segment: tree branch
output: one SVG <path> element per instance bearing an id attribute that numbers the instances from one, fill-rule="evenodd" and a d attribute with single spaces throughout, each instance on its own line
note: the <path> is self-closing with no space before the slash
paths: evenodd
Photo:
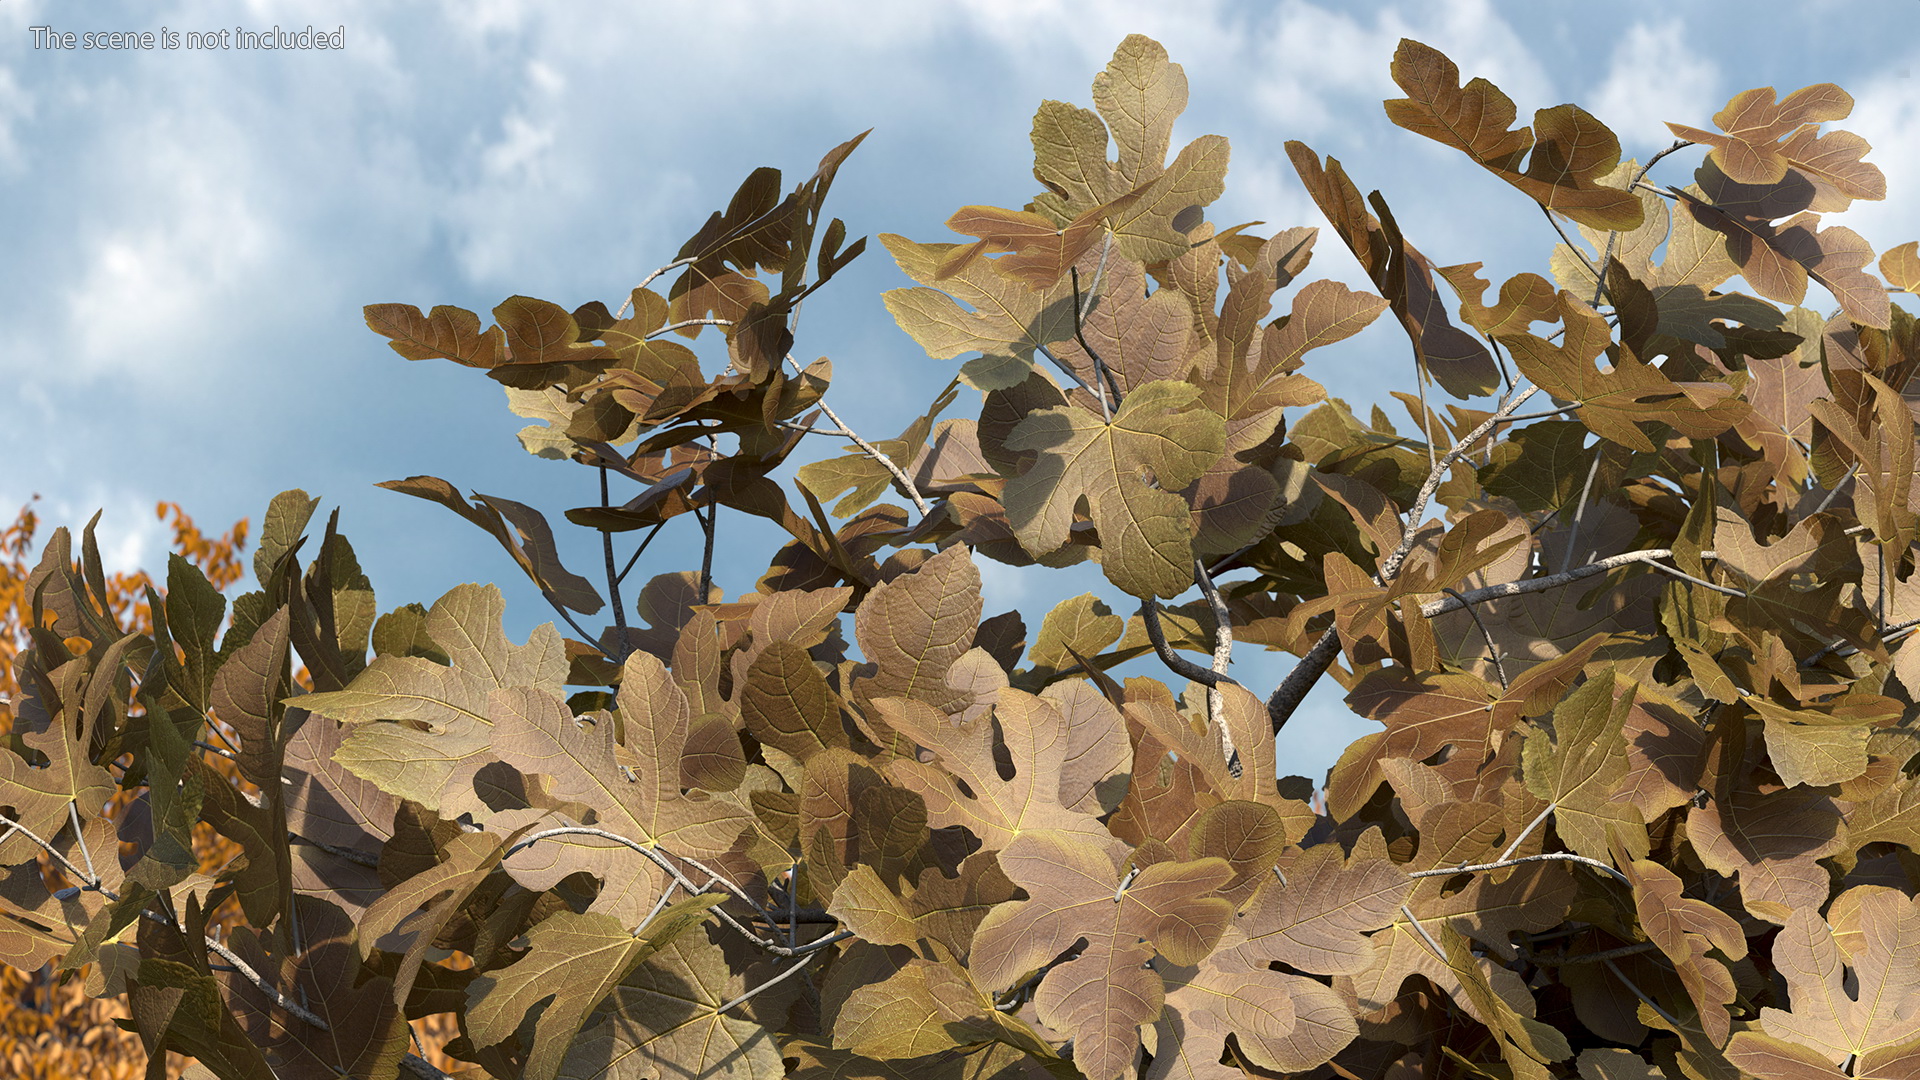
<path id="1" fill-rule="evenodd" d="M 1211 577 L 1203 561 L 1196 557 L 1194 562 L 1195 578 L 1207 600 L 1215 620 L 1215 641 L 1211 669 L 1216 676 L 1224 678 L 1231 660 L 1233 633 L 1230 609 Z M 1225 714 L 1224 698 L 1217 681 L 1207 689 L 1208 708 L 1210 721 L 1218 731 L 1230 776 L 1238 777 L 1241 773 L 1240 761 Z"/>
<path id="2" fill-rule="evenodd" d="M 1203 668 L 1181 656 L 1171 648 L 1159 618 L 1158 604 L 1152 597 L 1141 601 L 1140 613 L 1145 624 L 1149 639 L 1156 654 L 1175 674 L 1211 688 L 1223 682 L 1239 685 L 1236 681 L 1222 673 L 1207 668 Z"/>
<path id="3" fill-rule="evenodd" d="M 1648 549 L 1609 556 L 1559 574 L 1488 586 L 1427 603 L 1419 607 L 1420 614 L 1430 617 L 1488 600 L 1548 590 L 1601 574 L 1626 565 L 1642 563 L 1677 574 L 1682 572 L 1658 564 L 1657 560 L 1672 557 L 1672 549 Z M 1704 559 L 1716 559 L 1717 552 L 1704 551 L 1699 554 Z M 1725 587 L 1699 582 L 1718 591 L 1725 591 Z"/>
<path id="4" fill-rule="evenodd" d="M 895 479 L 924 518 L 931 512 L 932 506 L 919 491 L 911 477 L 902 467 L 874 445 L 857 434 L 823 399 L 817 405 L 840 430 L 836 433 L 846 437 L 871 458 L 884 467 Z M 790 354 L 786 359 L 797 371 L 801 369 Z"/>
<path id="5" fill-rule="evenodd" d="M 1409 878 L 1424 878 L 1498 869 L 1532 862 L 1551 861 L 1565 861 L 1578 863 L 1595 869 L 1624 883 L 1631 885 L 1630 879 L 1612 866 L 1594 859 L 1568 852 L 1551 852 L 1479 864 L 1412 872 Z"/>
<path id="6" fill-rule="evenodd" d="M 1339 651 L 1338 631 L 1330 626 L 1301 659 L 1268 700 L 1269 715 L 1276 733 L 1281 729 Z M 1531 384 L 1510 396 L 1494 414 L 1461 439 L 1435 463 L 1407 515 L 1407 521 L 1417 524 L 1447 471 L 1468 452 L 1469 448 L 1498 424 L 1511 417 L 1517 408 L 1539 390 Z M 1383 585 L 1392 582 L 1413 546 L 1417 529 L 1409 527 L 1404 530 L 1401 543 L 1382 563 L 1377 579 Z"/>

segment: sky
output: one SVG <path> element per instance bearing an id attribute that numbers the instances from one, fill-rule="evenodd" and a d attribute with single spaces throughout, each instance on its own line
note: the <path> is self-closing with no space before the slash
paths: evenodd
<path id="1" fill-rule="evenodd" d="M 373 486 L 418 473 L 559 512 L 595 500 L 593 472 L 525 454 L 499 384 L 445 361 L 406 362 L 363 325 L 366 303 L 453 304 L 483 313 L 515 293 L 576 305 L 619 298 L 672 254 L 753 167 L 772 164 L 799 181 L 834 144 L 873 129 L 841 171 L 826 208 L 856 236 L 895 232 L 923 241 L 958 240 L 942 224 L 962 204 L 1021 206 L 1034 194 L 1028 126 L 1044 98 L 1090 105 L 1090 80 L 1129 32 L 1153 36 L 1185 67 L 1192 94 L 1174 144 L 1214 132 L 1233 142 L 1227 193 L 1209 212 L 1216 224 L 1323 225 L 1285 158 L 1289 138 L 1341 159 L 1362 190 L 1381 188 L 1406 235 L 1438 264 L 1484 261 L 1493 280 L 1544 268 L 1554 235 L 1532 203 L 1455 152 L 1390 125 L 1381 109 L 1396 41 L 1414 36 L 1507 91 L 1522 112 L 1574 100 L 1614 128 L 1628 156 L 1644 159 L 1672 142 L 1663 120 L 1702 126 L 1739 90 L 1839 82 L 1857 101 L 1845 128 L 1868 138 L 1894 198 L 1837 217 L 1881 250 L 1920 236 L 1920 140 L 1920 0 L 1578 4 L 1444 0 L 1385 3 L 1096 0 L 569 2 L 0 3 L 0 380 L 0 515 L 34 497 L 45 525 L 81 526 L 97 509 L 107 562 L 120 569 L 163 566 L 167 539 L 153 505 L 175 500 L 211 532 L 262 513 L 274 492 L 299 486 L 336 509 L 384 608 L 432 599 L 465 580 L 501 583 L 515 637 L 553 617 L 493 541 L 443 508 Z M 884 312 L 881 293 L 908 283 L 877 244 L 806 305 L 795 354 L 834 360 L 836 409 L 863 435 L 890 438 L 921 410 L 960 362 L 929 360 Z M 1361 408 L 1413 383 L 1404 340 L 1387 323 L 1314 357 L 1305 372 Z M 1379 726 L 1349 715 L 1326 679 L 1281 737 L 1283 770 L 1320 777 L 1349 740 Z M 982 560 L 988 613 L 1019 607 L 1032 630 L 1055 601 L 1088 590 L 1127 610 L 1095 570 L 1020 572 Z M 769 526 L 722 514 L 717 580 L 730 596 L 749 588 L 778 539 Z M 279 28 L 342 33 L 339 50 L 186 49 L 186 33 Z M 698 568 L 697 528 L 683 519 L 648 552 L 641 574 Z M 152 49 L 55 49 L 36 25 L 61 33 L 151 32 Z M 1291 658 L 1242 646 L 1233 673 L 1262 694 L 1279 682 Z M 1364 285 L 1357 264 L 1327 236 L 1306 275 Z M 1684 185 L 1701 151 L 1672 156 L 1653 179 Z M 598 543 L 585 535 L 562 549 L 577 572 L 593 567 Z M 725 360 L 717 339 L 700 346 L 711 371 Z M 820 438 L 793 461 L 842 452 Z"/>

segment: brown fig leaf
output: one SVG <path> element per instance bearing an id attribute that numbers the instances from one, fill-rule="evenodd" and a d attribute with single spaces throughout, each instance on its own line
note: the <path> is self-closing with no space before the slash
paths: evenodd
<path id="1" fill-rule="evenodd" d="M 970 953 L 975 930 L 992 906 L 1013 900 L 1015 888 L 990 852 L 977 852 L 962 862 L 957 877 L 948 877 L 939 866 L 924 867 L 914 888 L 903 896 L 885 883 L 867 861 L 853 866 L 834 892 L 828 910 L 863 941 L 881 945 L 917 946 L 923 939 L 937 942 L 951 954 L 963 958 Z"/>
<path id="2" fill-rule="evenodd" d="M 570 609 L 590 615 L 599 611 L 604 603 L 590 582 L 567 570 L 559 558 L 550 525 L 537 510 L 512 500 L 475 493 L 471 506 L 449 482 L 433 476 L 415 476 L 402 480 L 382 482 L 379 486 L 442 504 L 494 536 L 541 591 Z"/>
<path id="3" fill-rule="evenodd" d="M 615 752 L 612 723 L 581 725 L 559 699 L 532 687 L 496 690 L 490 700 L 493 753 L 524 774 L 544 776 L 550 797 L 592 809 L 596 827 L 668 854 L 704 859 L 725 854 L 753 821 L 742 807 L 717 798 L 697 800 L 682 792 L 682 771 L 692 719 L 685 696 L 656 658 L 637 652 L 627 659 L 617 699 L 635 779 L 628 781 Z M 668 884 L 663 872 L 637 852 L 598 836 L 566 835 L 544 839 L 507 859 L 504 865 L 516 880 L 535 891 L 550 888 L 575 870 L 589 870 L 604 883 L 590 910 L 612 915 L 623 924 L 637 927 Z M 551 811 L 504 811 L 488 821 L 491 828 L 514 829 Z"/>
<path id="4" fill-rule="evenodd" d="M 1670 189 L 1684 204 L 1687 212 L 1702 225 L 1723 235 L 1727 253 L 1745 278 L 1764 298 L 1796 305 L 1803 299 L 1809 277 L 1826 288 L 1854 322 L 1881 329 L 1890 327 L 1890 305 L 1883 283 L 1864 269 L 1873 259 L 1873 249 L 1860 235 L 1840 225 L 1821 229 L 1817 213 L 1793 213 L 1791 207 L 1764 201 L 1752 206 L 1740 205 L 1738 189 L 1732 189 L 1707 166 L 1702 166 L 1699 195 L 1680 189 Z"/>
<path id="5" fill-rule="evenodd" d="M 822 748 L 849 745 L 841 720 L 839 702 L 805 650 L 787 641 L 777 641 L 764 649 L 747 670 L 741 713 L 748 730 L 758 740 L 803 762 Z"/>
<path id="6" fill-rule="evenodd" d="M 980 575 L 965 544 L 952 544 L 910 572 L 872 588 L 855 613 L 855 638 L 874 671 L 854 684 L 855 700 L 897 696 L 925 702 L 943 712 L 958 711 L 972 702 L 969 695 L 948 684 L 949 671 L 973 646 L 982 608 Z"/>
<path id="7" fill-rule="evenodd" d="M 1397 912 L 1392 922 L 1369 939 L 1377 961 L 1365 971 L 1335 980 L 1352 988 L 1362 1010 L 1371 1011 L 1391 1003 L 1406 975 L 1421 973 L 1482 1022 L 1492 1025 L 1493 1017 L 1481 1013 L 1482 1004 L 1462 988 L 1459 972 L 1432 945 L 1444 928 L 1457 930 L 1483 944 L 1492 956 L 1514 956 L 1509 935 L 1518 929 L 1536 932 L 1560 924 L 1577 893 L 1578 885 L 1568 863 L 1556 862 L 1522 864 L 1503 879 L 1477 873 L 1463 884 L 1457 876 L 1436 875 L 1414 879 L 1403 912 Z M 1422 842 L 1417 855 L 1404 869 L 1411 872 L 1489 861 L 1504 847 L 1498 806 L 1457 803 L 1430 812 L 1421 823 Z M 1518 978 L 1497 965 L 1487 975 L 1503 988 L 1501 995 L 1530 996 Z M 1362 837 L 1369 854 L 1385 855 L 1385 845 L 1375 830 Z"/>
<path id="8" fill-rule="evenodd" d="M 772 1031 L 745 1008 L 722 1013 L 719 1009 L 775 973 L 763 964 L 744 972 L 730 968 L 726 955 L 701 932 L 677 935 L 614 986 L 598 1010 L 589 1016 L 571 1046 L 562 1046 L 565 1056 L 556 1073 L 558 1080 L 647 1080 L 665 1075 L 697 1077 L 701 1080 L 780 1080 L 787 1074 Z"/>
<path id="9" fill-rule="evenodd" d="M 1040 631 L 1027 657 L 1032 665 L 1030 671 L 1015 673 L 1014 684 L 1031 692 L 1077 665 L 1071 654 L 1096 656 L 1120 639 L 1127 624 L 1091 592 L 1058 603 L 1043 619 Z"/>
<path id="10" fill-rule="evenodd" d="M 1533 1018 L 1534 1000 L 1532 994 L 1523 988 L 1516 994 L 1505 994 L 1488 979 L 1483 962 L 1471 953 L 1468 938 L 1450 926 L 1443 926 L 1438 936 L 1445 949 L 1449 967 L 1465 992 L 1496 1037 L 1503 1057 L 1516 1078 L 1527 1077 L 1548 1080 L 1554 1075 L 1544 1064 L 1572 1057 L 1572 1050 L 1563 1034 L 1554 1028 Z"/>
<path id="11" fill-rule="evenodd" d="M 1688 811 L 1687 834 L 1704 865 L 1718 873 L 1739 878 L 1741 898 L 1749 914 L 1782 925 L 1795 910 L 1816 910 L 1828 895 L 1828 871 L 1816 861 L 1840 849 L 1844 842 L 1842 804 L 1815 789 L 1758 787 L 1750 776 L 1736 787 L 1731 779 L 1703 805 Z"/>
<path id="12" fill-rule="evenodd" d="M 1920 902 L 1883 886 L 1857 886 L 1837 896 L 1824 921 L 1813 906 L 1795 909 L 1774 941 L 1773 962 L 1787 982 L 1792 1011 L 1768 1007 L 1761 1010 L 1761 1026 L 1774 1037 L 1809 1048 L 1834 1065 L 1870 1051 L 1898 1046 L 1920 1036 Z"/>
<path id="13" fill-rule="evenodd" d="M 1067 542 L 1076 502 L 1086 499 L 1100 534 L 1103 568 L 1112 583 L 1134 596 L 1171 598 L 1191 587 L 1193 555 L 1189 506 L 1176 492 L 1196 480 L 1221 453 L 1226 433 L 1223 419 L 1198 402 L 1200 389 L 1189 384 L 1161 381 L 1146 384 L 1128 395 L 1110 423 L 1074 407 L 1052 408 L 1030 415 L 1017 426 L 1005 444 L 1012 450 L 1035 450 L 1039 455 L 1031 469 L 1008 483 L 1003 497 L 1008 519 L 1025 551 L 1037 557 L 1049 555 Z"/>
<path id="14" fill-rule="evenodd" d="M 1197 964 L 1211 953 L 1232 920 L 1232 905 L 1212 894 L 1232 876 L 1224 859 L 1156 863 L 1123 875 L 1108 850 L 1066 837 L 1031 833 L 1017 839 L 998 856 L 1009 878 L 1027 890 L 1032 898 L 995 906 L 975 933 L 971 970 L 976 983 L 1000 991 L 1036 970 L 1083 937 L 1089 942 L 1085 952 L 1045 974 L 1035 998 L 1041 1020 L 1075 1039 L 1075 1063 L 1090 1080 L 1117 1080 L 1139 1055 L 1138 1025 L 1158 1019 L 1165 992 L 1160 974 L 1145 965 L 1156 953 L 1174 964 Z"/>
<path id="15" fill-rule="evenodd" d="M 365 306 L 364 315 L 369 329 L 390 339 L 390 348 L 408 360 L 443 358 L 467 366 L 490 370 L 506 360 L 505 336 L 501 328 L 494 326 L 481 333 L 479 316 L 471 311 L 447 305 L 436 306 L 429 315 L 423 315 L 416 306 L 402 304 L 374 304 Z"/>
<path id="16" fill-rule="evenodd" d="M 1670 960 L 1694 1004 L 1701 1026 L 1716 1046 L 1724 1045 L 1731 1029 L 1727 1007 L 1736 1000 L 1737 990 L 1726 963 L 1746 957 L 1747 945 L 1740 923 L 1717 907 L 1683 894 L 1684 882 L 1671 871 L 1649 860 L 1619 860 L 1631 883 L 1636 911 L 1645 934 Z M 1710 949 L 1718 949 L 1724 959 L 1707 956 Z"/>
<path id="17" fill-rule="evenodd" d="M 1636 807 L 1613 798 L 1629 767 L 1624 731 L 1637 686 L 1631 682 L 1619 689 L 1611 666 L 1585 682 L 1554 709 L 1550 725 L 1540 725 L 1526 741 L 1523 761 L 1527 788 L 1552 805 L 1557 834 L 1575 852 L 1604 862 L 1609 854 L 1609 836 L 1616 838 L 1633 858 L 1644 857 L 1648 851 L 1647 833 Z"/>
<path id="18" fill-rule="evenodd" d="M 1670 122 L 1666 124 L 1676 137 L 1710 146 L 1709 156 L 1729 177 L 1746 184 L 1778 184 L 1792 167 L 1828 183 L 1851 198 L 1884 199 L 1885 181 L 1880 169 L 1859 160 L 1870 148 L 1864 139 L 1842 130 L 1816 135 L 1819 123 L 1844 119 L 1853 111 L 1853 97 L 1832 83 L 1803 87 L 1777 102 L 1773 86 L 1740 91 L 1713 119 L 1724 135 Z"/>
<path id="19" fill-rule="evenodd" d="M 534 1040 L 524 1075 L 535 1080 L 554 1080 L 588 1016 L 640 965 L 672 941 L 699 926 L 723 896 L 707 895 L 684 898 L 663 909 L 636 932 L 610 915 L 560 910 L 528 931 L 528 951 L 514 963 L 477 977 L 468 987 L 465 1029 L 477 1047 L 499 1043 L 513 1034 L 531 1010 L 546 1002 L 534 1024 Z"/>
<path id="20" fill-rule="evenodd" d="M 1909 241 L 1885 251 L 1881 256 L 1878 265 L 1881 274 L 1892 287 L 1911 293 L 1920 292 L 1920 241 Z"/>
<path id="21" fill-rule="evenodd" d="M 882 234 L 880 238 L 904 273 L 921 285 L 888 291 L 882 299 L 898 325 L 934 359 L 946 359 L 975 351 L 1009 358 L 1028 366 L 1035 350 L 1074 336 L 1071 281 L 1062 280 L 1042 291 L 1000 274 L 987 260 L 975 260 L 942 278 L 940 271 L 958 245 L 920 244 L 893 234 Z"/>
<path id="22" fill-rule="evenodd" d="M 1313 1070 L 1346 1047 L 1359 1032 L 1349 1005 L 1339 992 L 1312 979 L 1272 970 L 1264 963 L 1250 963 L 1236 945 L 1238 928 L 1231 928 L 1220 951 L 1196 967 L 1161 967 L 1167 987 L 1164 1008 L 1154 1031 L 1157 1038 L 1152 1065 L 1143 1073 L 1143 1079 L 1226 1080 L 1246 1075 L 1239 1067 L 1218 1065 L 1229 1035 L 1242 1055 L 1264 1069 L 1292 1074 Z"/>
<path id="23" fill-rule="evenodd" d="M 1062 775 L 1071 741 L 1067 714 L 1052 700 L 1005 687 L 999 691 L 993 714 L 967 718 L 944 716 L 926 704 L 908 699 L 879 699 L 876 703 L 890 729 L 934 753 L 934 763 L 900 759 L 887 763 L 887 776 L 895 783 L 924 797 L 931 827 L 965 826 L 989 850 L 1001 850 L 1025 833 L 1063 833 L 1103 848 L 1115 842 L 1098 820 L 1098 802 L 1088 811 L 1069 809 L 1061 804 Z M 1013 777 L 1003 780 L 997 766 L 993 734 L 996 720 L 1012 767 Z"/>
<path id="24" fill-rule="evenodd" d="M 1550 210 L 1595 228 L 1630 230 L 1642 223 L 1641 203 L 1632 194 L 1598 182 L 1619 163 L 1619 140 L 1605 125 L 1574 104 L 1536 111 L 1534 128 L 1509 129 L 1517 114 L 1511 99 L 1484 78 L 1475 78 L 1462 88 L 1458 67 L 1438 50 L 1403 37 L 1392 62 L 1392 76 L 1408 97 L 1384 102 L 1388 117 L 1397 125 L 1458 149 Z M 1523 171 L 1520 163 L 1532 151 Z"/>
<path id="25" fill-rule="evenodd" d="M 1284 885 L 1270 879 L 1242 913 L 1238 931 L 1248 940 L 1233 949 L 1249 961 L 1280 961 L 1302 971 L 1324 975 L 1351 975 L 1367 969 L 1376 961 L 1369 935 L 1395 921 L 1413 883 L 1390 861 L 1357 853 L 1345 859 L 1338 844 L 1318 844 L 1291 861 Z"/>
<path id="26" fill-rule="evenodd" d="M 1321 210 L 1362 265 L 1382 296 L 1391 302 L 1425 372 L 1456 397 L 1466 398 L 1489 392 L 1500 382 L 1499 370 L 1485 344 L 1451 323 L 1435 289 L 1431 262 L 1402 237 L 1378 191 L 1371 194 L 1372 204 L 1382 215 L 1376 219 L 1337 159 L 1328 157 L 1323 165 L 1318 155 L 1298 140 L 1285 145 L 1294 168 Z"/>
<path id="27" fill-rule="evenodd" d="M 1638 425 L 1647 422 L 1665 423 L 1692 437 L 1710 437 L 1728 429 L 1747 414 L 1746 402 L 1738 398 L 1733 387 L 1722 383 L 1674 383 L 1655 365 L 1620 353 L 1611 371 L 1602 374 L 1594 364 L 1611 343 L 1612 333 L 1604 319 L 1564 289 L 1559 295 L 1559 313 L 1566 336 L 1556 344 L 1526 332 L 1497 338 L 1509 349 L 1523 374 L 1556 397 L 1583 403 L 1576 417 L 1597 435 L 1632 448 L 1651 452 L 1655 446 Z"/>
<path id="28" fill-rule="evenodd" d="M 562 694 L 568 666 L 560 637 L 548 623 L 535 629 L 524 646 L 513 645 L 500 630 L 505 604 L 496 586 L 460 585 L 435 602 L 427 617 L 426 632 L 450 656 L 450 666 L 411 656 L 378 656 L 342 690 L 287 699 L 287 704 L 354 725 L 333 760 L 386 792 L 452 816 L 466 809 L 483 814 L 487 809 L 457 783 L 491 758 L 489 698 L 495 689 L 523 687 L 551 696 Z"/>
<path id="29" fill-rule="evenodd" d="M 226 1002 L 213 1001 L 202 1023 L 218 1015 L 224 1028 L 237 1016 L 251 1056 L 256 1045 L 266 1058 L 261 1069 L 228 1071 L 229 1076 L 271 1075 L 295 1078 L 372 1075 L 394 1068 L 408 1045 L 407 1026 L 383 976 L 368 978 L 353 944 L 353 924 L 336 906 L 314 898 L 300 898 L 298 916 L 305 948 L 296 956 L 270 956 L 252 927 L 236 927 L 227 945 L 271 986 L 302 1002 L 329 1024 L 325 1030 L 291 1016 L 246 976 L 234 971 L 215 972 L 225 991 Z M 146 976 L 154 959 L 141 962 L 140 975 Z M 204 1059 L 218 1055 L 191 1051 Z"/>

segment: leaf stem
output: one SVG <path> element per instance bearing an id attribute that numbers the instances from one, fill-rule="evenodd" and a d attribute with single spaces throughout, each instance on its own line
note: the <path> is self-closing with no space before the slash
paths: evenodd
<path id="1" fill-rule="evenodd" d="M 616 634 L 614 652 L 611 658 L 615 663 L 624 663 L 631 650 L 623 604 L 619 592 L 619 585 L 623 574 L 616 572 L 613 533 L 609 531 L 602 531 L 604 564 Z M 610 509 L 609 481 L 607 467 L 603 464 L 598 467 L 601 509 Z"/>
<path id="2" fill-rule="evenodd" d="M 1098 393 L 1104 420 L 1111 422 L 1113 408 L 1118 406 L 1121 393 L 1114 376 L 1097 352 L 1085 338 L 1082 325 L 1082 297 L 1077 274 L 1077 267 L 1069 267 L 1073 298 L 1073 314 L 1075 338 L 1091 360 L 1101 384 Z M 1109 387 L 1112 393 L 1112 403 L 1110 407 L 1108 396 Z"/>
<path id="3" fill-rule="evenodd" d="M 1340 650 L 1337 629 L 1330 626 L 1301 659 L 1268 700 L 1268 709 L 1273 728 L 1278 733 Z M 1448 469 L 1465 455 L 1469 448 L 1498 424 L 1510 417 L 1519 406 L 1539 390 L 1530 383 L 1522 390 L 1510 395 L 1496 412 L 1461 439 L 1434 464 L 1407 514 L 1407 521 L 1417 523 Z M 1381 564 L 1378 580 L 1384 585 L 1394 578 L 1414 544 L 1416 529 L 1404 529 L 1401 543 Z"/>
<path id="4" fill-rule="evenodd" d="M 1503 694 L 1510 689 L 1509 681 L 1504 671 L 1503 659 L 1491 634 L 1474 607 L 1462 597 L 1460 593 L 1451 588 L 1446 588 L 1443 592 L 1459 601 L 1466 609 L 1483 636 L 1488 648 L 1488 654 L 1501 686 Z"/>

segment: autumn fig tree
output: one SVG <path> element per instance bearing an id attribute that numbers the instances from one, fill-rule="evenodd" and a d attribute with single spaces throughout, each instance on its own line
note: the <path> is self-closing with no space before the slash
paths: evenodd
<path id="1" fill-rule="evenodd" d="M 456 1075 L 479 1078 L 1365 1078 L 1904 1080 L 1920 1075 L 1920 681 L 1915 320 L 1888 296 L 1920 287 L 1915 243 L 1881 254 L 1827 216 L 1886 193 L 1838 86 L 1747 90 L 1646 162 L 1623 161 L 1615 133 L 1575 104 L 1532 114 L 1423 43 L 1400 43 L 1387 119 L 1484 167 L 1490 204 L 1540 207 L 1544 259 L 1496 287 L 1473 261 L 1437 265 L 1339 162 L 1295 141 L 1285 151 L 1325 222 L 1279 229 L 1208 219 L 1229 175 L 1226 138 L 1170 143 L 1188 84 L 1156 42 L 1124 40 L 1083 106 L 1043 102 L 1031 128 L 1039 191 L 1025 207 L 962 206 L 947 241 L 878 237 L 911 284 L 884 296 L 894 320 L 953 380 L 891 439 L 856 434 L 832 407 L 830 361 L 796 361 L 795 311 L 865 248 L 822 208 L 856 136 L 793 187 L 763 168 L 617 306 L 509 297 L 491 313 L 375 303 L 365 320 L 407 360 L 448 359 L 503 383 L 526 451 L 594 471 L 597 503 L 546 509 L 419 475 L 384 486 L 441 504 L 493 536 L 559 617 L 515 643 L 496 587 L 473 585 L 383 612 L 336 520 L 299 490 L 272 500 L 252 563 L 258 588 L 232 602 L 179 559 L 142 630 L 108 603 L 93 538 L 57 533 L 25 588 L 32 615 L 0 799 L 0 957 L 125 997 L 139 1039 L 219 1078 L 438 1075 L 409 1024 L 451 1017 Z M 1375 724 L 1323 778 L 1280 776 L 1273 735 L 1326 679 Z M 980 561 L 1059 568 L 1091 559 L 1132 610 L 1084 594 L 1045 612 L 984 610 Z M 1363 332 L 1405 373 L 1401 423 L 1325 395 L 1313 352 Z M 734 514 L 766 518 L 785 537 L 749 590 L 726 596 L 714 578 L 714 537 Z M 701 565 L 636 572 L 665 528 L 704 537 Z M 1236 646 L 1290 657 L 1278 685 L 1251 685 L 1231 666 Z M 552 514 L 595 537 L 598 566 L 566 566 Z M 187 842 L 205 822 L 243 853 L 208 873 Z M 1306 276 L 1314 257 L 1357 261 L 1370 290 Z M 131 789 L 142 808 L 114 829 L 101 807 Z M 847 450 L 789 468 L 809 435 Z M 238 925 L 210 934 L 207 913 L 231 899 Z M 1156 657 L 1171 683 L 1114 671 Z"/>

